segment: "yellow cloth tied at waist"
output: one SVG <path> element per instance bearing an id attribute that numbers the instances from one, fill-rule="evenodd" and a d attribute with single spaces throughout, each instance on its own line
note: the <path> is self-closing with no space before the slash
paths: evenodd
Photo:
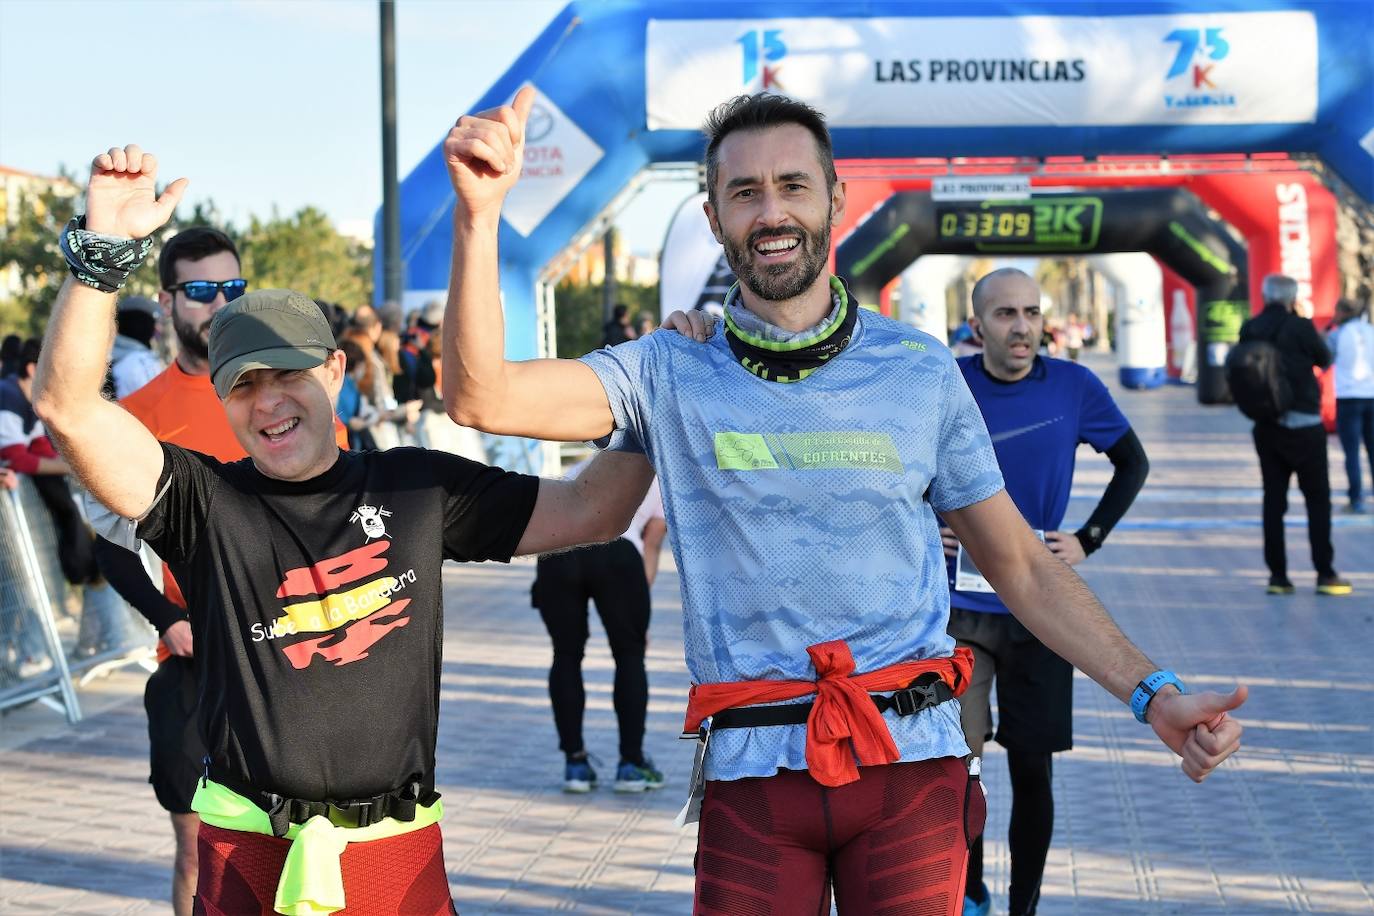
<path id="1" fill-rule="evenodd" d="M 347 844 L 385 839 L 422 829 L 439 822 L 443 815 L 442 802 L 437 800 L 430 806 L 416 806 L 414 820 L 407 822 L 388 817 L 366 827 L 339 827 L 318 814 L 302 824 L 290 824 L 286 836 L 291 843 L 279 879 L 273 909 L 284 916 L 325 916 L 344 909 L 345 903 L 340 857 Z M 273 836 L 268 814 L 247 798 L 218 783 L 204 779 L 199 781 L 191 807 L 206 823 L 219 828 Z"/>

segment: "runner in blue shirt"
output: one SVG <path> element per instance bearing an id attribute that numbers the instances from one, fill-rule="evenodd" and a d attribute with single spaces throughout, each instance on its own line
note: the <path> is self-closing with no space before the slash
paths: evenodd
<path id="1" fill-rule="evenodd" d="M 1073 362 L 1038 356 L 1034 345 L 1042 334 L 1041 292 L 1034 279 L 1018 269 L 1004 268 L 985 275 L 973 288 L 971 323 L 985 342 L 982 354 L 957 361 L 985 421 L 1011 498 L 1029 525 L 1042 533 L 1051 552 L 1072 567 L 1096 550 L 1132 503 L 1148 472 L 1148 461 L 1138 438 L 1102 383 L 1090 370 Z M 1052 753 L 1072 746 L 1072 666 L 1029 633 L 981 577 L 968 571 L 952 529 L 941 531 L 949 564 L 952 602 L 948 633 L 975 654 L 973 681 L 960 702 L 965 736 L 974 756 L 981 756 L 984 742 L 993 736 L 989 693 L 996 677 L 999 715 L 997 740 L 1006 748 L 1011 789 L 1009 916 L 1034 915 L 1055 818 L 1051 776 Z M 1085 442 L 1112 459 L 1114 474 L 1093 514 L 1076 533 L 1059 531 L 1070 499 L 1076 449 Z M 964 916 L 987 916 L 992 901 L 983 880 L 983 842 L 980 836 L 970 850 Z"/>
<path id="2" fill-rule="evenodd" d="M 715 110 L 708 122 L 706 216 L 740 282 L 727 301 L 725 331 L 699 337 L 657 334 L 576 360 L 505 361 L 497 250 L 501 206 L 523 162 L 523 129 L 535 93 L 525 88 L 510 106 L 459 119 L 444 144 L 455 195 L 453 267 L 444 330 L 443 379 L 446 407 L 456 422 L 495 433 L 567 440 L 611 438 L 646 450 L 660 477 L 673 550 L 682 581 L 686 653 L 694 681 L 688 725 L 713 712 L 700 817 L 696 910 L 701 913 L 825 913 L 832 888 L 842 914 L 905 908 L 954 915 L 961 908 L 968 843 L 982 830 L 982 794 L 966 776 L 961 758 L 968 753 L 952 697 L 965 688 L 970 668 L 947 634 L 948 592 L 937 510 L 1017 615 L 1045 642 L 1138 711 L 1199 781 L 1238 747 L 1241 726 L 1227 715 L 1246 695 L 1186 694 L 1127 640 L 1077 576 L 1042 546 L 1007 495 L 981 415 L 950 353 L 930 336 L 855 307 L 843 283 L 825 272 L 831 229 L 842 217 L 845 201 L 823 116 L 800 102 L 768 94 L 740 97 Z"/>

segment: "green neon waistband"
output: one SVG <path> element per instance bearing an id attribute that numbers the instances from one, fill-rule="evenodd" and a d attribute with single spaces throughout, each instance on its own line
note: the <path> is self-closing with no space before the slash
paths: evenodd
<path id="1" fill-rule="evenodd" d="M 347 844 L 386 839 L 423 829 L 439 822 L 443 815 L 442 802 L 437 800 L 430 806 L 417 805 L 414 821 L 404 822 L 389 817 L 367 827 L 349 828 L 336 826 L 323 816 L 312 817 L 303 824 L 291 824 L 285 836 L 291 843 L 279 880 L 274 905 L 275 912 L 286 916 L 325 916 L 345 908 L 343 883 L 339 858 Z M 272 836 L 273 832 L 267 813 L 247 798 L 213 781 L 200 780 L 191 807 L 205 823 L 218 828 Z"/>

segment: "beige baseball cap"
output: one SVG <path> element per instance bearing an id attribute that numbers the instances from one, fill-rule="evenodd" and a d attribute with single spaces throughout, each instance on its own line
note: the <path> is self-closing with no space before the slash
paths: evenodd
<path id="1" fill-rule="evenodd" d="M 330 325 L 317 303 L 303 293 L 282 289 L 252 290 L 223 307 L 212 319 L 209 337 L 209 357 L 212 380 L 219 398 L 225 399 L 234 385 L 245 372 L 255 369 L 307 369 L 322 365 L 337 346 Z"/>

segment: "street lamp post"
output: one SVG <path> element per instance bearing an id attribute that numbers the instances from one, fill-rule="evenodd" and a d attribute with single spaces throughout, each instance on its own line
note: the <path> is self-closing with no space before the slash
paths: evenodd
<path id="1" fill-rule="evenodd" d="M 394 0 L 379 0 L 380 13 L 383 188 L 382 246 L 384 287 L 383 292 L 384 301 L 400 302 L 403 288 L 403 268 L 400 255 L 399 187 L 397 174 L 396 131 L 395 27 L 394 14 Z"/>

